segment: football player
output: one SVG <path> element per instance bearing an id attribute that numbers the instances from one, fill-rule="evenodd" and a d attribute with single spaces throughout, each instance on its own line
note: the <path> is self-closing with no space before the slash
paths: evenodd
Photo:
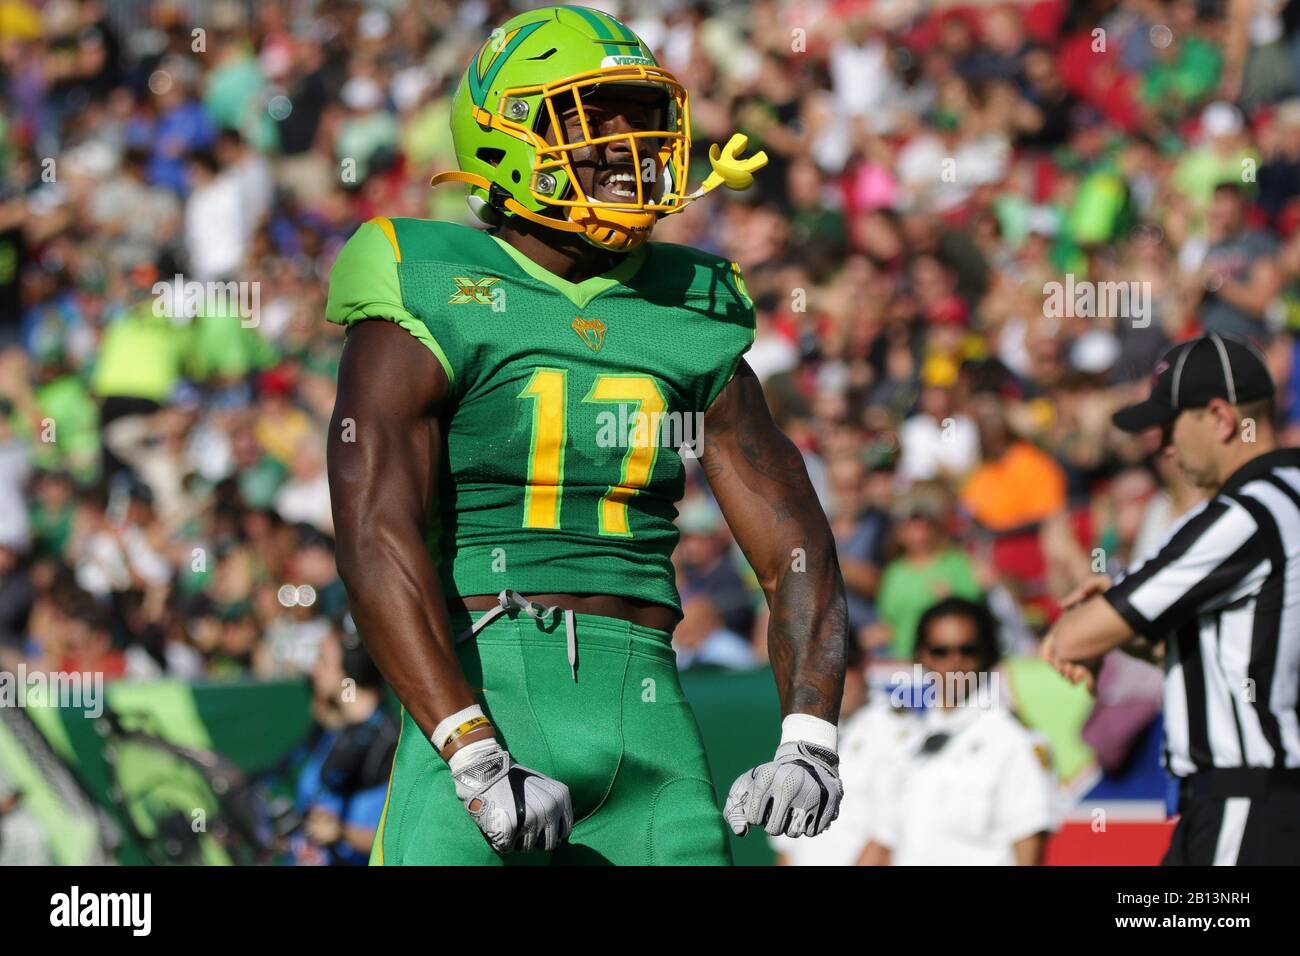
<path id="1" fill-rule="evenodd" d="M 735 263 L 685 247 L 647 241 L 657 218 L 677 212 L 719 185 L 744 189 L 764 157 L 742 158 L 743 137 L 709 153 L 714 172 L 692 193 L 685 186 L 690 153 L 688 94 L 626 25 L 595 9 L 559 5 L 520 14 L 492 32 L 472 60 L 454 97 L 452 127 L 459 168 L 433 179 L 469 184 L 469 204 L 488 229 L 414 219 L 372 219 L 343 247 L 331 275 L 326 317 L 348 327 L 328 448 L 338 562 L 364 642 L 404 706 L 402 731 L 372 863 L 528 863 L 705 864 L 730 862 L 726 828 L 792 835 L 821 833 L 839 812 L 836 726 L 847 652 L 845 601 L 831 534 L 798 451 L 773 423 L 757 379 L 742 358 L 754 337 L 754 311 Z M 769 652 L 785 719 L 774 759 L 739 777 L 719 815 L 700 733 L 678 680 L 670 634 L 681 615 L 671 556 L 678 537 L 674 521 L 692 447 L 725 517 L 760 581 L 770 606 Z M 681 441 L 702 420 L 702 441 Z"/>

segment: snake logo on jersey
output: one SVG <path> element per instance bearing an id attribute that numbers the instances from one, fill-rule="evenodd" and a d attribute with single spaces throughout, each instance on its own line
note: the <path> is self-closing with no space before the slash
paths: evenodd
<path id="1" fill-rule="evenodd" d="M 573 321 L 572 326 L 584 343 L 594 352 L 599 352 L 603 346 L 607 327 L 600 319 L 585 319 L 581 317 L 575 317 Z"/>

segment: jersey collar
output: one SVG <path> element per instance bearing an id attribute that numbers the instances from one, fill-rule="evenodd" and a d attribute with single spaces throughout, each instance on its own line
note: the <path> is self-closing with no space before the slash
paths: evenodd
<path id="1" fill-rule="evenodd" d="M 630 279 L 639 271 L 646 258 L 647 247 L 643 245 L 632 251 L 616 266 L 607 272 L 576 283 L 563 279 L 536 263 L 514 247 L 495 235 L 490 236 L 499 246 L 526 274 L 562 294 L 578 308 L 582 309 L 597 296 Z"/>
<path id="2" fill-rule="evenodd" d="M 1237 490 L 1252 480 L 1266 475 L 1274 468 L 1300 466 L 1300 450 L 1293 448 L 1279 448 L 1257 456 L 1243 464 L 1227 478 L 1219 489 L 1219 493 L 1229 493 Z"/>

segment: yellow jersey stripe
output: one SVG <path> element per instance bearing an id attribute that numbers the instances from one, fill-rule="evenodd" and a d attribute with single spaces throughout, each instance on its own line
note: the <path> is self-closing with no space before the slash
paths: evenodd
<path id="1" fill-rule="evenodd" d="M 395 261 L 400 263 L 402 258 L 399 245 L 393 225 L 388 217 L 375 217 L 367 221 L 377 226 L 384 234 L 392 246 L 394 251 Z"/>
<path id="2" fill-rule="evenodd" d="M 390 772 L 386 796 L 376 834 L 376 840 L 373 861 L 374 865 L 384 866 L 383 846 L 386 816 L 392 794 L 392 784 L 397 762 L 397 754 L 400 750 L 401 738 L 405 721 L 405 712 L 403 707 L 400 712 L 399 727 L 399 735 Z M 388 223 L 389 228 L 391 231 L 391 223 Z"/>

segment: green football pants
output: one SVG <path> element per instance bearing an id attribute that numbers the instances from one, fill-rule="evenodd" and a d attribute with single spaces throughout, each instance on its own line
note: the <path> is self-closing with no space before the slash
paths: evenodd
<path id="1" fill-rule="evenodd" d="M 498 618 L 457 649 L 463 672 L 516 762 L 567 784 L 572 796 L 575 824 L 568 840 L 557 851 L 499 854 L 491 848 L 457 797 L 449 769 L 408 714 L 404 715 L 386 803 L 371 858 L 373 864 L 496 865 L 720 865 L 732 863 L 725 823 L 718 808 L 700 732 L 680 685 L 669 633 L 606 617 L 576 614 L 577 680 L 572 677 L 561 615 L 548 625 L 522 615 Z M 483 612 L 452 618 L 458 634 Z"/>

